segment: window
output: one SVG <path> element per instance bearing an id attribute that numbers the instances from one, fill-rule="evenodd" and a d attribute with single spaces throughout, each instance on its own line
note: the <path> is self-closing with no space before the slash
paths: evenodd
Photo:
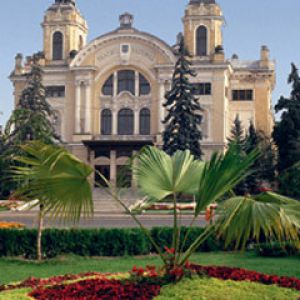
<path id="1" fill-rule="evenodd" d="M 111 135 L 112 133 L 112 114 L 110 110 L 108 109 L 104 109 L 101 114 L 101 134 L 104 135 Z"/>
<path id="2" fill-rule="evenodd" d="M 196 95 L 211 95 L 212 87 L 211 88 L 211 83 L 195 83 L 197 84 L 193 84 L 193 93 Z"/>
<path id="3" fill-rule="evenodd" d="M 47 98 L 61 98 L 65 97 L 65 86 L 49 86 L 45 88 L 45 94 Z"/>
<path id="4" fill-rule="evenodd" d="M 118 118 L 118 134 L 121 135 L 133 135 L 134 131 L 134 114 L 132 110 L 130 109 L 123 109 L 119 111 Z"/>
<path id="5" fill-rule="evenodd" d="M 134 95 L 135 93 L 135 72 L 130 70 L 124 70 L 118 72 L 118 94 L 122 92 L 123 91 L 127 91 Z"/>
<path id="6" fill-rule="evenodd" d="M 252 101 L 253 99 L 253 90 L 233 90 L 232 93 L 232 100 L 235 101 Z"/>
<path id="7" fill-rule="evenodd" d="M 127 54 L 129 51 L 129 45 L 125 45 L 125 44 L 121 46 L 121 51 L 123 54 Z"/>
<path id="8" fill-rule="evenodd" d="M 197 29 L 196 34 L 196 55 L 199 56 L 207 56 L 207 30 L 205 26 L 201 26 Z"/>
<path id="9" fill-rule="evenodd" d="M 61 32 L 55 32 L 53 35 L 53 60 L 62 60 L 63 58 L 63 36 Z"/>
<path id="10" fill-rule="evenodd" d="M 150 92 L 150 84 L 146 78 L 141 74 L 139 74 L 139 93 L 140 97 L 142 95 L 148 95 Z"/>
<path id="11" fill-rule="evenodd" d="M 113 94 L 113 75 L 111 75 L 107 80 L 104 85 L 102 89 L 102 91 L 103 95 L 112 96 Z"/>
<path id="12" fill-rule="evenodd" d="M 149 109 L 145 108 L 140 111 L 140 134 L 143 135 L 149 135 L 151 130 L 150 126 L 151 122 L 151 114 Z"/>

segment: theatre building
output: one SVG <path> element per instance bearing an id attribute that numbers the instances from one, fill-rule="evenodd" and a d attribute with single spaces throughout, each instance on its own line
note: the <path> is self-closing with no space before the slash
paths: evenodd
<path id="1" fill-rule="evenodd" d="M 56 112 L 55 128 L 71 152 L 105 174 L 112 182 L 116 184 L 117 172 L 135 152 L 145 145 L 161 145 L 162 141 L 161 134 L 165 128 L 162 122 L 166 113 L 163 106 L 165 92 L 170 89 L 176 58 L 174 47 L 152 34 L 141 31 L 134 26 L 134 16 L 125 12 L 116 22 L 116 28 L 88 42 L 88 25 L 74 0 L 53 0 L 53 4 L 46 10 L 43 22 L 43 49 L 45 56 L 43 63 L 44 77 L 48 101 Z M 214 0 L 187 0 L 186 8 L 183 12 L 183 25 L 182 30 L 187 47 L 191 55 L 192 67 L 198 75 L 191 79 L 195 88 L 195 92 L 203 108 L 203 139 L 201 143 L 205 158 L 209 158 L 213 151 L 224 151 L 233 121 L 238 114 L 245 128 L 253 121 L 257 129 L 262 130 L 267 134 L 271 133 L 273 122 L 271 99 L 275 83 L 275 66 L 269 55 L 268 46 L 262 46 L 255 60 L 240 60 L 236 54 L 229 59 L 225 57 L 222 33 L 224 18 L 221 8 Z M 21 54 L 16 56 L 15 69 L 10 77 L 14 86 L 15 104 L 17 104 L 26 80 L 30 59 L 24 61 Z M 129 173 L 127 185 L 131 184 Z"/>

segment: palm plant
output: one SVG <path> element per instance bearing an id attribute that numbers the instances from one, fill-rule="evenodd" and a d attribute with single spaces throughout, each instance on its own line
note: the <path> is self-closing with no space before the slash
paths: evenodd
<path id="1" fill-rule="evenodd" d="M 43 222 L 45 215 L 49 214 L 50 217 L 63 221 L 71 221 L 75 223 L 79 221 L 81 214 L 90 215 L 93 211 L 92 190 L 89 178 L 94 170 L 80 161 L 63 148 L 52 145 L 46 145 L 38 141 L 34 141 L 22 146 L 22 152 L 25 156 L 17 156 L 14 158 L 18 164 L 13 171 L 13 179 L 22 183 L 16 193 L 17 196 L 27 200 L 37 199 L 36 205 L 40 206 L 37 245 L 37 254 L 38 260 L 42 260 L 41 241 L 43 226 Z"/>
<path id="2" fill-rule="evenodd" d="M 154 147 L 145 148 L 138 157 L 138 162 L 134 165 L 133 170 L 138 182 L 139 187 L 144 194 L 148 196 L 144 202 L 144 206 L 164 200 L 169 197 L 173 198 L 174 211 L 173 209 L 174 220 L 172 250 L 174 254 L 171 266 L 165 266 L 169 268 L 184 265 L 193 253 L 211 234 L 216 232 L 225 238 L 227 244 L 236 242 L 236 248 L 245 248 L 246 242 L 252 239 L 259 239 L 262 235 L 267 238 L 298 240 L 298 233 L 300 226 L 299 205 L 297 201 L 272 193 L 266 193 L 253 197 L 249 195 L 242 197 L 232 197 L 220 203 L 215 223 L 208 225 L 202 235 L 197 238 L 188 249 L 184 251 L 186 242 L 190 233 L 189 229 L 181 242 L 180 237 L 180 228 L 178 221 L 177 201 L 183 194 L 192 195 L 196 200 L 196 207 L 193 219 L 189 228 L 193 226 L 201 211 L 211 204 L 218 202 L 248 175 L 250 167 L 259 156 L 259 152 L 254 150 L 241 161 L 239 155 L 237 147 L 233 144 L 225 154 L 214 154 L 209 162 L 196 161 L 189 151 L 178 151 L 172 157 Z"/>

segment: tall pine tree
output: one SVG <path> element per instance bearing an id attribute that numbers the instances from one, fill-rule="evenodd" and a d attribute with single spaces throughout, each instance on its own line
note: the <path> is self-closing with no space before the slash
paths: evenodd
<path id="1" fill-rule="evenodd" d="M 228 138 L 228 142 L 229 146 L 231 145 L 235 145 L 237 153 L 241 161 L 243 160 L 246 154 L 245 149 L 245 132 L 238 114 L 236 117 L 233 123 L 233 124 L 230 137 Z M 244 195 L 249 192 L 248 188 L 246 184 L 245 180 L 241 182 L 235 187 L 234 192 L 238 195 Z"/>
<path id="2" fill-rule="evenodd" d="M 281 97 L 278 103 L 275 107 L 276 113 L 282 112 L 281 119 L 274 127 L 273 137 L 276 144 L 278 148 L 279 155 L 278 160 L 278 170 L 281 174 L 285 170 L 291 167 L 300 161 L 300 79 L 298 71 L 295 65 L 292 63 L 292 71 L 287 82 L 292 85 L 292 89 L 291 94 L 289 98 Z"/>
<path id="3" fill-rule="evenodd" d="M 250 194 L 260 193 L 260 187 L 268 185 L 269 187 L 274 183 L 275 173 L 275 159 L 274 146 L 270 138 L 266 136 L 263 132 L 257 132 L 253 122 L 251 121 L 245 141 L 245 153 L 248 154 L 252 151 L 256 149 L 260 149 L 260 157 L 256 160 L 251 169 L 251 174 L 245 178 L 245 184 Z"/>
<path id="4" fill-rule="evenodd" d="M 27 84 L 20 97 L 18 105 L 12 114 L 5 128 L 5 134 L 7 138 L 7 145 L 11 149 L 25 143 L 26 141 L 39 140 L 45 143 L 52 143 L 59 138 L 55 135 L 55 130 L 51 122 L 55 117 L 54 113 L 49 103 L 47 102 L 46 97 L 45 88 L 42 83 L 43 72 L 39 62 L 42 57 L 42 53 L 38 53 L 33 55 L 31 68 L 31 72 L 27 76 Z"/>
<path id="5" fill-rule="evenodd" d="M 32 60 L 31 70 L 27 75 L 26 86 L 21 95 L 17 106 L 10 117 L 6 125 L 4 135 L 4 142 L 2 154 L 5 160 L 5 171 L 2 189 L 7 193 L 12 192 L 17 188 L 18 184 L 15 182 L 8 180 L 7 175 L 15 164 L 13 156 L 17 154 L 22 154 L 21 145 L 29 141 L 39 140 L 47 144 L 51 144 L 59 141 L 59 137 L 55 134 L 55 130 L 52 124 L 52 120 L 56 117 L 49 103 L 47 102 L 45 94 L 45 88 L 42 83 L 43 72 L 39 62 L 43 58 L 43 54 L 41 52 L 33 55 Z"/>
<path id="6" fill-rule="evenodd" d="M 196 158 L 201 159 L 202 153 L 200 143 L 202 136 L 200 128 L 201 122 L 202 122 L 201 107 L 198 101 L 194 95 L 193 87 L 189 79 L 191 76 L 195 78 L 196 74 L 191 69 L 191 63 L 187 58 L 189 55 L 185 48 L 183 36 L 181 36 L 179 44 L 178 55 L 178 60 L 175 66 L 172 82 L 172 87 L 170 91 L 166 93 L 167 102 L 163 106 L 167 108 L 168 114 L 163 122 L 166 126 L 163 136 L 164 145 L 163 146 L 164 151 L 171 155 L 172 155 L 178 150 L 190 150 L 191 152 Z"/>

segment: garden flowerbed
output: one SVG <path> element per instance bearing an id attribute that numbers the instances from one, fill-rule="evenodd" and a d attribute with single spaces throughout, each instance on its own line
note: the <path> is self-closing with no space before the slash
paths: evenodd
<path id="1" fill-rule="evenodd" d="M 134 300 L 149 300 L 154 299 L 160 295 L 161 290 L 170 285 L 175 278 L 174 274 L 178 280 L 178 274 L 182 279 L 188 269 L 195 284 L 198 279 L 203 283 L 210 281 L 210 277 L 224 282 L 228 280 L 228 284 L 233 281 L 255 283 L 257 288 L 262 284 L 262 286 L 273 285 L 272 288 L 276 285 L 285 289 L 275 288 L 283 291 L 283 293 L 295 293 L 300 290 L 300 279 L 289 277 L 263 274 L 253 271 L 237 268 L 206 266 L 187 264 L 182 270 L 179 268 L 171 271 L 167 280 L 154 266 L 148 266 L 146 269 L 134 267 L 130 274 L 113 274 L 89 273 L 77 275 L 69 275 L 52 277 L 48 279 L 44 279 L 30 278 L 18 284 L 2 286 L 0 287 L 0 299 L 5 299 L 1 297 L 3 291 L 6 297 L 10 291 L 28 288 L 27 296 L 37 300 L 60 299 L 79 299 L 83 300 L 87 299 L 96 300 L 108 299 L 115 300 L 121 299 Z M 284 292 L 287 287 L 290 291 Z"/>

